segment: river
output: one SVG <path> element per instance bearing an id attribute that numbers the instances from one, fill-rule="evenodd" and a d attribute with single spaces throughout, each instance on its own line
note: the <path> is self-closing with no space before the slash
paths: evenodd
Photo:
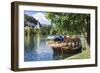
<path id="1" fill-rule="evenodd" d="M 46 61 L 53 60 L 60 59 L 61 54 L 55 54 L 53 51 L 52 47 L 51 47 L 47 45 L 46 44 L 46 38 L 47 36 L 33 35 L 28 35 L 24 37 L 24 59 L 25 63 L 27 61 L 44 61 L 48 60 Z"/>
<path id="2" fill-rule="evenodd" d="M 47 36 L 45 35 L 46 36 L 41 35 L 37 34 L 39 35 L 28 35 L 24 37 L 24 60 L 25 62 L 32 61 L 43 61 L 58 60 L 63 59 L 72 55 L 73 54 L 69 55 L 71 54 L 67 55 L 69 54 L 63 54 L 63 55 L 60 53 L 54 53 L 53 49 L 51 48 L 53 47 L 51 47 L 46 44 L 46 40 Z"/>

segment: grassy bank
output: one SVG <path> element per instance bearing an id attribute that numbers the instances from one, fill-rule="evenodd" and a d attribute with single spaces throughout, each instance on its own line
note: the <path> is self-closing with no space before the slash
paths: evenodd
<path id="1" fill-rule="evenodd" d="M 79 53 L 67 58 L 65 58 L 65 60 L 78 59 L 86 59 L 90 58 L 90 54 L 89 51 L 90 53 L 89 49 L 85 50 L 84 50 L 80 53 Z"/>

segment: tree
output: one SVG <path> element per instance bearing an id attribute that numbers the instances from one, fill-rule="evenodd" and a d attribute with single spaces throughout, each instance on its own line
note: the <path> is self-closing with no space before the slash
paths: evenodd
<path id="1" fill-rule="evenodd" d="M 89 27 L 88 25 L 90 24 L 90 15 L 88 14 L 84 14 L 70 13 L 55 13 L 47 12 L 46 14 L 46 18 L 52 21 L 52 26 L 53 26 L 51 30 L 51 31 L 55 29 L 56 30 L 58 34 L 65 34 L 63 35 L 70 34 L 79 34 L 80 36 L 80 34 L 84 35 L 88 33 L 87 32 Z"/>

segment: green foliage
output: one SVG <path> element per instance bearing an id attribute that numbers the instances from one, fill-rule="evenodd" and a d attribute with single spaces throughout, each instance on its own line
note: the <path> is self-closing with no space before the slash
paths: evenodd
<path id="1" fill-rule="evenodd" d="M 42 35 L 49 35 L 50 33 L 51 27 L 45 26 L 40 28 L 41 34 Z"/>
<path id="2" fill-rule="evenodd" d="M 83 35 L 88 31 L 86 30 L 90 27 L 86 26 L 90 24 L 90 15 L 88 14 L 84 14 L 70 13 L 48 13 L 50 12 L 46 13 L 46 18 L 52 21 L 52 24 L 53 26 L 51 30 L 52 34 L 56 31 L 54 31 L 55 28 L 57 32 L 55 33 L 60 34 L 66 34 L 64 35 L 69 34 L 83 34 Z"/>
<path id="3" fill-rule="evenodd" d="M 34 28 L 30 30 L 32 34 L 37 34 L 38 33 L 42 35 L 53 35 L 58 34 L 61 35 L 59 34 L 64 35 L 81 35 L 81 34 L 85 36 L 86 38 L 87 36 L 87 32 L 90 28 L 90 15 L 89 14 L 85 14 L 73 13 L 64 13 L 50 12 L 46 12 L 45 15 L 46 18 L 51 21 L 51 25 L 53 26 L 49 27 L 51 26 L 44 26 L 39 29 Z M 35 23 L 35 25 L 38 21 L 34 18 L 30 16 L 26 15 L 24 16 L 25 20 L 26 20 L 32 23 Z"/>

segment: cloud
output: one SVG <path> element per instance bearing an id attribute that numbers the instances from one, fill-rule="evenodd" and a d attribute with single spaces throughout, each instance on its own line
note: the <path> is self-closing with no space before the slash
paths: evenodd
<path id="1" fill-rule="evenodd" d="M 39 12 L 32 15 L 35 19 L 36 19 L 42 24 L 46 25 L 50 25 L 52 23 L 46 18 L 44 13 Z"/>

